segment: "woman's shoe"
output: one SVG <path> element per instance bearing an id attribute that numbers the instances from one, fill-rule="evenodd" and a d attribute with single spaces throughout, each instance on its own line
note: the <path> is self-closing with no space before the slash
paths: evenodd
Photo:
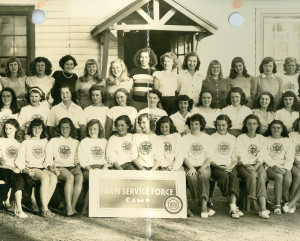
<path id="1" fill-rule="evenodd" d="M 274 205 L 274 214 L 276 214 L 280 215 L 281 213 L 281 206 L 280 205 L 276 205 L 275 207 Z"/>
<path id="2" fill-rule="evenodd" d="M 15 213 L 15 216 L 22 219 L 27 218 L 28 218 L 28 215 L 23 212 L 17 212 L 19 213 Z"/>
<path id="3" fill-rule="evenodd" d="M 230 210 L 230 213 L 229 213 L 231 217 L 235 219 L 239 219 L 240 217 L 238 213 L 237 214 L 237 210 Z"/>
<path id="4" fill-rule="evenodd" d="M 269 213 L 271 213 L 267 210 L 263 210 L 265 211 L 259 211 L 259 217 L 263 218 L 264 219 L 269 219 Z"/>

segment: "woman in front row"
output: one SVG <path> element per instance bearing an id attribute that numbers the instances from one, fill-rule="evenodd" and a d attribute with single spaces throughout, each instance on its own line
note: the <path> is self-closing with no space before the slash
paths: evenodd
<path id="1" fill-rule="evenodd" d="M 76 205 L 82 188 L 83 178 L 80 165 L 77 158 L 78 140 L 74 139 L 75 135 L 75 128 L 73 123 L 71 119 L 67 118 L 62 118 L 59 122 L 58 126 L 60 137 L 52 138 L 47 145 L 46 154 L 46 165 L 50 171 L 54 173 L 58 178 L 58 180 L 65 182 L 64 190 L 64 194 L 66 203 L 66 213 L 68 217 L 75 216 L 73 215 L 77 213 L 76 209 Z"/>
<path id="2" fill-rule="evenodd" d="M 199 114 L 195 114 L 188 118 L 186 122 L 190 129 L 191 129 L 191 133 L 184 136 L 182 139 L 184 155 L 185 156 L 184 161 L 185 168 L 188 187 L 194 202 L 201 204 L 201 217 L 206 218 L 215 214 L 215 211 L 207 208 L 207 203 L 209 196 L 209 185 L 210 187 L 209 179 L 211 175 L 211 170 L 209 166 L 212 161 L 213 153 L 213 141 L 212 137 L 202 132 L 205 128 L 206 123 L 204 117 Z"/>
<path id="3" fill-rule="evenodd" d="M 242 134 L 237 137 L 237 155 L 241 164 L 237 167 L 238 172 L 241 177 L 246 180 L 246 192 L 248 193 L 248 197 L 258 203 L 260 209 L 259 214 L 260 218 L 269 219 L 269 212 L 266 208 L 266 200 L 267 192 L 266 187 L 267 175 L 264 166 L 262 165 L 264 161 L 268 156 L 266 145 L 266 138 L 259 134 L 260 125 L 259 118 L 252 114 L 246 117 L 243 122 Z"/>
<path id="4" fill-rule="evenodd" d="M 211 177 L 215 180 L 222 193 L 222 195 L 228 199 L 230 208 L 230 217 L 237 219 L 244 215 L 243 214 L 236 205 L 237 199 L 239 195 L 239 182 L 237 177 L 238 173 L 236 169 L 237 162 L 236 151 L 236 138 L 232 135 L 228 133 L 228 129 L 232 126 L 230 118 L 226 115 L 220 115 L 216 118 L 215 125 L 217 132 L 211 135 L 214 141 L 214 149 L 213 149 L 215 157 L 211 164 Z"/>
<path id="5" fill-rule="evenodd" d="M 289 190 L 292 182 L 292 178 L 291 169 L 292 169 L 295 156 L 295 149 L 292 142 L 288 137 L 288 133 L 286 128 L 282 121 L 278 120 L 273 120 L 270 124 L 266 133 L 267 139 L 267 147 L 270 158 L 266 158 L 265 162 L 267 166 L 267 170 L 268 178 L 274 181 L 274 189 L 275 199 L 274 214 L 281 214 L 281 199 L 286 203 L 289 199 Z"/>

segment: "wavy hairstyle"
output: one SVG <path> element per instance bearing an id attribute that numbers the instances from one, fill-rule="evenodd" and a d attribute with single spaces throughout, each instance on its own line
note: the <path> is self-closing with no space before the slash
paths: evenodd
<path id="1" fill-rule="evenodd" d="M 300 68 L 300 64 L 298 62 L 296 58 L 292 57 L 286 57 L 284 62 L 283 67 L 284 72 L 288 71 L 287 70 L 287 66 L 290 62 L 294 62 L 296 66 L 296 72 L 295 70 L 296 74 L 298 72 Z"/>
<path id="2" fill-rule="evenodd" d="M 278 110 L 283 108 L 285 107 L 284 104 L 284 98 L 287 97 L 293 97 L 293 100 L 292 111 L 294 111 L 298 103 L 297 97 L 296 96 L 294 92 L 291 91 L 287 91 L 283 93 L 278 104 L 277 108 Z"/>
<path id="3" fill-rule="evenodd" d="M 209 93 L 211 96 L 211 102 L 210 107 L 214 109 L 217 108 L 216 100 L 214 95 L 213 92 L 212 92 L 209 90 L 205 90 L 201 92 L 200 91 L 199 98 L 199 102 L 197 104 L 198 108 L 199 107 L 203 105 L 202 98 L 203 94 L 205 93 Z"/>
<path id="4" fill-rule="evenodd" d="M 189 98 L 189 96 L 185 95 L 180 95 L 176 100 L 176 107 L 180 108 L 179 107 L 179 102 L 184 101 L 188 101 L 188 106 L 187 110 L 190 111 L 193 107 L 194 102 L 193 99 Z"/>
<path id="5" fill-rule="evenodd" d="M 66 55 L 62 57 L 59 61 L 59 65 L 63 71 L 64 67 L 64 66 L 67 61 L 72 60 L 74 64 L 74 68 L 75 67 L 79 64 L 75 61 L 77 60 L 72 56 L 70 55 Z"/>
<path id="6" fill-rule="evenodd" d="M 23 77 L 25 73 L 24 72 L 22 68 L 22 66 L 20 60 L 16 57 L 12 56 L 14 57 L 9 57 L 6 63 L 5 72 L 7 78 L 11 77 L 11 71 L 9 69 L 9 65 L 10 63 L 17 62 L 18 66 L 17 77 Z"/>
<path id="7" fill-rule="evenodd" d="M 70 137 L 73 137 L 71 138 L 76 139 L 77 137 L 76 129 L 71 119 L 67 117 L 63 118 L 59 121 L 57 128 L 58 128 L 58 134 L 59 132 L 58 136 L 62 136 L 61 132 L 61 128 L 62 124 L 69 124 L 70 126 Z"/>
<path id="8" fill-rule="evenodd" d="M 118 121 L 124 121 L 128 127 L 128 131 L 126 132 L 131 133 L 133 133 L 133 126 L 130 119 L 127 115 L 122 115 L 118 117 L 117 117 L 114 123 L 114 126 L 117 128 Z"/>
<path id="9" fill-rule="evenodd" d="M 98 138 L 104 138 L 104 129 L 101 123 L 98 119 L 91 119 L 86 125 L 86 133 L 88 137 L 92 137 L 89 134 L 89 130 L 88 132 L 89 128 L 90 128 L 95 124 L 97 124 L 99 129 L 98 136 Z"/>
<path id="10" fill-rule="evenodd" d="M 216 119 L 216 121 L 214 121 L 214 125 L 217 130 L 217 122 L 218 120 L 222 120 L 226 121 L 228 127 L 227 128 L 228 131 L 232 126 L 232 122 L 230 118 L 226 115 L 224 114 L 219 115 Z"/>
<path id="11" fill-rule="evenodd" d="M 30 71 L 33 76 L 36 75 L 37 75 L 36 66 L 37 63 L 41 62 L 45 63 L 45 75 L 50 75 L 52 72 L 52 64 L 49 60 L 48 58 L 44 57 L 36 57 L 30 64 Z"/>
<path id="12" fill-rule="evenodd" d="M 231 67 L 229 76 L 231 79 L 235 79 L 237 77 L 237 73 L 235 69 L 236 62 L 237 63 L 242 63 L 243 67 L 243 73 L 242 71 L 243 76 L 247 78 L 248 77 L 250 76 L 247 71 L 245 64 L 245 61 L 240 57 L 237 57 L 233 58 L 233 59 L 231 63 Z"/>
<path id="13" fill-rule="evenodd" d="M 242 133 L 248 133 L 248 129 L 246 125 L 247 125 L 248 120 L 253 119 L 255 119 L 257 122 L 258 126 L 256 130 L 257 135 L 259 132 L 260 134 L 260 128 L 261 124 L 259 119 L 256 115 L 252 114 L 249 114 L 251 115 L 246 116 L 244 120 L 243 121 Z"/>
<path id="14" fill-rule="evenodd" d="M 271 112 L 274 111 L 275 111 L 275 104 L 273 95 L 269 92 L 262 92 L 257 98 L 253 104 L 254 109 L 260 109 L 261 107 L 260 100 L 263 95 L 265 95 L 269 96 L 270 99 L 270 103 L 268 107 L 267 106 L 267 111 Z"/>
<path id="15" fill-rule="evenodd" d="M 265 134 L 265 136 L 272 136 L 272 134 L 271 129 L 274 124 L 277 124 L 281 125 L 282 129 L 281 136 L 284 137 L 288 137 L 288 132 L 286 127 L 281 120 L 273 120 L 268 126 L 268 128 Z"/>
<path id="16" fill-rule="evenodd" d="M 189 57 L 196 57 L 197 59 L 197 64 L 195 68 L 195 70 L 199 70 L 201 62 L 199 56 L 198 57 L 197 53 L 193 52 L 190 52 L 186 54 L 184 58 L 183 64 L 182 65 L 182 69 L 184 70 L 188 69 L 188 64 L 187 64 Z"/>
<path id="17" fill-rule="evenodd" d="M 30 125 L 29 125 L 27 134 L 32 137 L 33 137 L 33 130 L 32 132 L 33 127 L 42 126 L 43 130 L 40 136 L 40 139 L 45 139 L 47 136 L 46 132 L 46 128 L 43 120 L 39 118 L 37 118 L 33 119 L 30 123 Z"/>
<path id="18" fill-rule="evenodd" d="M 263 58 L 263 59 L 259 67 L 259 70 L 261 74 L 264 73 L 263 66 L 263 65 L 268 64 L 271 62 L 273 63 L 273 68 L 272 72 L 273 74 L 277 73 L 277 66 L 274 59 L 271 57 L 267 57 Z"/>
<path id="19" fill-rule="evenodd" d="M 206 121 L 204 117 L 198 113 L 196 114 L 195 114 L 190 117 L 188 117 L 185 123 L 191 130 L 190 123 L 192 122 L 196 122 L 197 120 L 200 124 L 200 130 L 202 131 L 204 130 L 206 125 Z"/>
<path id="20" fill-rule="evenodd" d="M 165 58 L 169 58 L 173 60 L 172 70 L 173 70 L 179 66 L 179 62 L 177 56 L 172 52 L 167 52 L 163 54 L 160 58 L 160 65 L 164 67 L 164 62 Z"/>
<path id="21" fill-rule="evenodd" d="M 44 101 L 45 100 L 45 96 L 44 92 L 38 87 L 37 86 L 30 88 L 28 92 L 25 96 L 27 103 L 30 103 L 31 105 L 30 98 L 30 94 L 32 93 L 36 93 L 40 95 L 40 102 Z"/>
<path id="22" fill-rule="evenodd" d="M 117 93 L 120 92 L 124 93 L 125 94 L 127 98 L 126 99 L 126 105 L 129 106 L 130 106 L 131 102 L 131 100 L 129 92 L 124 88 L 120 88 L 116 90 L 114 94 L 113 101 L 114 99 L 114 106 L 119 106 L 119 105 L 116 100 Z"/>
<path id="23" fill-rule="evenodd" d="M 240 104 L 242 105 L 246 105 L 248 102 L 246 98 L 246 96 L 242 89 L 239 87 L 235 87 L 231 88 L 227 95 L 226 99 L 226 103 L 229 105 L 233 104 L 231 102 L 231 94 L 234 93 L 239 93 L 241 97 L 240 100 Z"/>
<path id="24" fill-rule="evenodd" d="M 87 76 L 88 78 L 88 69 L 87 69 L 89 65 L 96 65 L 96 72 L 93 77 L 93 79 L 97 82 L 95 83 L 99 83 L 103 80 L 102 79 L 100 75 L 100 70 L 98 65 L 95 59 L 88 59 L 85 64 L 84 70 L 83 72 L 83 76 L 82 76 L 78 79 L 82 82 L 86 82 L 88 81 Z"/>
<path id="25" fill-rule="evenodd" d="M 139 50 L 138 50 L 135 55 L 134 58 L 134 62 L 136 66 L 141 66 L 140 57 L 141 53 L 146 52 L 149 54 L 149 64 L 150 68 L 153 68 L 154 69 L 158 62 L 157 57 L 154 51 L 150 48 L 144 48 Z"/>
<path id="26" fill-rule="evenodd" d="M 23 139 L 23 133 L 17 120 L 12 118 L 6 120 L 3 126 L 3 135 L 6 139 L 7 137 L 7 135 L 5 131 L 5 126 L 8 124 L 10 124 L 14 126 L 16 130 L 14 138 L 20 143 L 22 143 Z"/>
<path id="27" fill-rule="evenodd" d="M 106 88 L 105 87 L 98 84 L 94 84 L 90 87 L 89 91 L 89 95 L 91 100 L 92 100 L 92 92 L 95 91 L 100 91 L 102 99 L 102 103 L 105 104 L 107 104 L 107 102 L 110 98 L 110 94 L 108 93 Z"/>
<path id="28" fill-rule="evenodd" d="M 176 133 L 178 132 L 175 125 L 174 124 L 172 120 L 169 116 L 165 116 L 161 117 L 156 123 L 156 127 L 155 132 L 157 135 L 163 135 L 163 134 L 160 129 L 161 125 L 167 123 L 169 123 L 170 127 L 170 134 Z"/>
<path id="29" fill-rule="evenodd" d="M 9 88 L 10 87 L 6 87 L 2 89 L 0 93 L 0 110 L 2 110 L 4 106 L 4 104 L 2 98 L 3 92 L 8 92 L 10 93 L 12 97 L 12 101 L 10 105 L 10 110 L 11 108 L 12 114 L 14 114 L 19 113 L 20 109 L 18 105 L 16 95 L 13 89 Z"/>
<path id="30" fill-rule="evenodd" d="M 114 60 L 110 63 L 109 72 L 109 76 L 106 80 L 106 84 L 107 86 L 111 86 L 116 84 L 116 80 L 118 80 L 122 82 L 124 81 L 128 81 L 130 78 L 129 79 L 127 68 L 123 60 L 119 58 L 115 60 Z M 119 63 L 121 67 L 122 71 L 121 75 L 118 78 L 114 76 L 114 74 L 112 72 L 112 65 L 115 63 Z"/>

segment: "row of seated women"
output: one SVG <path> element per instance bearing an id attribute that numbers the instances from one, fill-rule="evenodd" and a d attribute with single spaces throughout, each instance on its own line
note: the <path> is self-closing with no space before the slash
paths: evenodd
<path id="1" fill-rule="evenodd" d="M 99 120 L 93 119 L 88 122 L 86 126 L 87 136 L 80 142 L 75 139 L 75 126 L 70 118 L 62 118 L 58 124 L 58 137 L 53 137 L 48 141 L 44 121 L 38 118 L 32 120 L 28 128 L 27 137 L 23 142 L 22 132 L 18 123 L 15 119 L 8 119 L 3 125 L 4 137 L 0 139 L 0 153 L 1 157 L 0 178 L 8 183 L 12 188 L 15 199 L 15 213 L 17 217 L 26 218 L 21 205 L 22 191 L 31 197 L 32 181 L 37 181 L 41 183 L 40 190 L 41 215 L 47 218 L 55 215 L 48 209 L 48 204 L 54 192 L 58 180 L 65 182 L 64 190 L 67 216 L 73 216 L 77 213 L 76 204 L 82 189 L 83 179 L 89 180 L 89 170 L 96 169 L 139 170 L 185 171 L 188 186 L 193 200 L 201 205 L 201 217 L 205 218 L 214 215 L 215 211 L 206 207 L 209 196 L 209 182 L 210 176 L 216 181 L 224 197 L 228 199 L 230 207 L 230 214 L 232 218 L 240 218 L 243 214 L 236 205 L 236 201 L 239 196 L 239 183 L 238 176 L 246 180 L 246 192 L 259 208 L 259 216 L 268 220 L 270 212 L 266 208 L 267 191 L 266 186 L 267 178 L 274 181 L 275 204 L 274 209 L 274 214 L 281 214 L 281 211 L 295 213 L 296 204 L 300 197 L 300 168 L 299 164 L 300 128 L 300 121 L 299 117 L 294 123 L 294 131 L 289 133 L 281 120 L 274 120 L 270 123 L 264 136 L 258 134 L 260 125 L 259 118 L 251 113 L 243 121 L 242 134 L 236 138 L 228 132 L 232 126 L 232 122 L 227 115 L 222 114 L 217 117 L 214 123 L 216 132 L 210 136 L 204 132 L 206 124 L 204 117 L 199 114 L 194 114 L 185 121 L 191 132 L 183 136 L 178 133 L 172 119 L 167 116 L 161 117 L 155 125 L 148 112 L 138 116 L 138 123 L 141 129 L 141 133 L 131 134 L 132 126 L 130 118 L 126 115 L 119 116 L 114 123 L 116 131 L 107 141 L 104 137 L 104 130 Z M 88 208 L 88 195 L 87 193 L 82 213 L 86 213 Z M 34 209 L 39 210 L 36 204 L 32 199 Z M 281 207 L 281 199 L 285 203 Z M 188 214 L 193 215 L 189 209 Z"/>
<path id="2" fill-rule="evenodd" d="M 14 57 L 9 58 L 6 65 L 6 77 L 0 78 L 1 88 L 9 87 L 14 90 L 20 107 L 26 104 L 25 96 L 29 88 L 36 86 L 43 91 L 48 102 L 54 106 L 62 101 L 58 90 L 64 85 L 69 85 L 73 98 L 73 102 L 80 105 L 83 109 L 92 104 L 89 94 L 90 87 L 94 84 L 105 86 L 112 97 L 117 89 L 124 88 L 132 95 L 132 106 L 139 110 L 148 107 L 146 93 L 153 88 L 157 89 L 162 93 L 161 106 L 168 114 L 173 114 L 177 108 L 174 104 L 177 95 L 186 95 L 193 99 L 194 104 L 198 103 L 201 90 L 209 90 L 215 97 L 216 108 L 222 109 L 227 106 L 226 97 L 230 89 L 234 87 L 240 87 L 244 92 L 248 101 L 247 106 L 252 108 L 254 102 L 260 94 L 266 91 L 272 93 L 276 106 L 283 92 L 292 91 L 298 98 L 299 94 L 299 65 L 296 59 L 292 57 L 287 57 L 284 62 L 283 67 L 284 74 L 277 74 L 277 67 L 273 57 L 264 58 L 259 67 L 260 76 L 254 77 L 248 74 L 244 60 L 240 57 L 236 57 L 232 60 L 230 72 L 228 78 L 223 77 L 221 64 L 217 59 L 210 62 L 205 80 L 199 72 L 200 60 L 195 52 L 186 53 L 182 66 L 179 66 L 179 62 L 175 54 L 171 52 L 167 52 L 160 57 L 160 65 L 164 67 L 162 71 L 155 71 L 158 60 L 155 54 L 149 47 L 137 51 L 134 60 L 136 67 L 128 72 L 125 63 L 120 59 L 112 60 L 109 70 L 109 75 L 107 79 L 102 79 L 97 63 L 93 58 L 86 61 L 83 75 L 79 77 L 74 73 L 74 69 L 77 65 L 76 59 L 69 55 L 63 56 L 58 63 L 62 70 L 56 71 L 50 76 L 52 72 L 52 64 L 46 57 L 37 57 L 29 64 L 32 76 L 28 77 L 24 75 L 20 61 Z M 109 103 L 110 108 L 112 103 Z"/>

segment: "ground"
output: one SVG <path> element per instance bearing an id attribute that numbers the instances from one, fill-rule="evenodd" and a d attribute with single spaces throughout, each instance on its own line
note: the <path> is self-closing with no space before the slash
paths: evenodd
<path id="1" fill-rule="evenodd" d="M 237 220 L 230 218 L 228 212 L 225 199 L 221 196 L 220 191 L 216 187 L 213 199 L 214 204 L 214 208 L 216 212 L 215 216 L 205 219 L 201 218 L 199 207 L 193 203 L 189 196 L 189 205 L 196 216 L 186 219 L 160 219 L 126 218 L 90 218 L 81 216 L 74 218 L 69 218 L 59 215 L 51 219 L 45 219 L 39 216 L 29 213 L 29 218 L 22 220 L 6 213 L 0 213 L 0 240 L 20 240 L 25 241 L 30 240 L 83 240 L 87 241 L 106 240 L 214 240 L 244 240 L 300 240 L 300 210 L 296 210 L 296 214 L 286 214 L 278 215 L 272 214 L 269 220 L 260 219 L 255 211 L 245 212 L 245 216 Z M 272 200 L 272 187 L 269 187 L 269 199 Z"/>

